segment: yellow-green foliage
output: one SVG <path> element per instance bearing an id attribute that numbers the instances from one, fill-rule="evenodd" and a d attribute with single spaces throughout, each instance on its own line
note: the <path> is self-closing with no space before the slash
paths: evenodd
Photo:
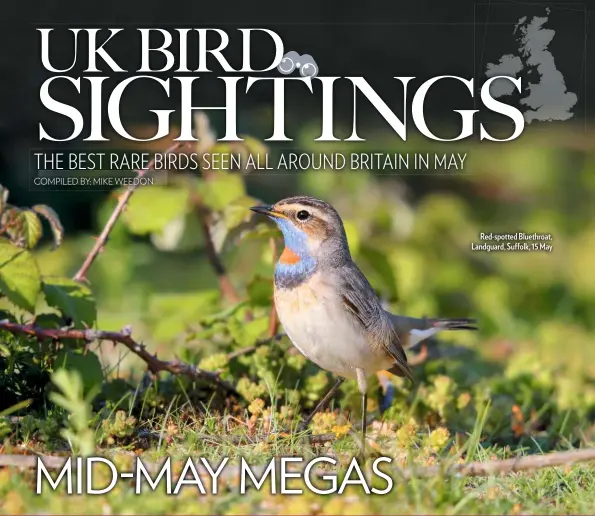
<path id="1" fill-rule="evenodd" d="M 42 242 L 37 213 L 49 218 L 59 243 L 62 237 L 58 217 L 46 207 L 10 211 L 19 221 L 18 231 L 0 237 L 0 320 L 31 321 L 44 328 L 93 327 L 114 331 L 131 324 L 134 338 L 161 359 L 180 360 L 218 374 L 237 389 L 241 399 L 216 395 L 210 383 L 164 374 L 155 380 L 142 363 L 106 341 L 99 349 L 74 341 L 57 349 L 54 343 L 0 331 L 0 390 L 11 404 L 33 399 L 15 420 L 0 412 L 0 434 L 8 451 L 22 445 L 47 453 L 72 448 L 87 453 L 112 447 L 130 448 L 152 459 L 168 454 L 199 454 L 213 458 L 247 456 L 255 464 L 275 455 L 333 454 L 341 459 L 357 452 L 360 400 L 355 383 L 345 382 L 330 409 L 317 415 L 310 426 L 315 433 L 336 434 L 336 441 L 313 448 L 292 436 L 298 424 L 332 384 L 333 378 L 295 351 L 286 337 L 262 343 L 270 335 L 273 261 L 283 246 L 275 228 L 252 217 L 246 207 L 289 194 L 313 194 L 332 202 L 343 216 L 353 256 L 390 310 L 414 316 L 477 317 L 480 332 L 449 332 L 430 346 L 429 360 L 414 368 L 415 385 L 392 377 L 394 397 L 388 410 L 368 429 L 375 452 L 390 455 L 403 464 L 429 465 L 445 460 L 488 459 L 595 444 L 595 276 L 592 265 L 595 254 L 594 149 L 565 148 L 564 139 L 545 131 L 506 145 L 468 144 L 469 166 L 462 176 L 381 177 L 369 172 L 307 172 L 287 177 L 282 190 L 262 189 L 265 180 L 223 171 L 208 179 L 182 176 L 163 187 L 137 192 L 106 247 L 89 272 L 90 287 L 68 280 L 89 249 L 90 239 L 66 236 L 62 247 L 52 253 Z M 388 503 L 373 497 L 295 497 L 289 501 L 256 492 L 242 500 L 231 495 L 197 501 L 193 495 L 130 497 L 125 490 L 78 505 L 58 496 L 31 501 L 27 495 L 30 479 L 0 471 L 0 507 L 3 512 L 196 512 L 334 514 L 382 512 L 549 512 L 587 512 L 595 506 L 593 476 L 588 467 L 487 481 L 437 478 L 397 484 Z M 551 232 L 553 252 L 472 252 L 471 242 L 480 243 L 479 233 Z M 237 298 L 224 291 L 208 257 L 200 216 L 206 212 L 214 246 Z M 368 409 L 377 412 L 382 389 L 372 378 Z M 98 224 L 104 224 L 117 201 L 108 197 L 97 213 Z M 388 148 L 390 152 L 415 151 L 414 139 L 410 147 Z M 256 434 L 276 432 L 261 442 L 251 442 Z"/>

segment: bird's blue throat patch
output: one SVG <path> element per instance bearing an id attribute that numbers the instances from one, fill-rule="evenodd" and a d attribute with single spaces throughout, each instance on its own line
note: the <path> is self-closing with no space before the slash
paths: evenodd
<path id="1" fill-rule="evenodd" d="M 313 274 L 316 269 L 316 260 L 309 254 L 307 245 L 308 235 L 297 227 L 289 220 L 280 218 L 273 219 L 277 224 L 283 235 L 286 249 L 275 267 L 275 283 L 277 287 L 284 288 L 294 288 L 300 284 Z"/>

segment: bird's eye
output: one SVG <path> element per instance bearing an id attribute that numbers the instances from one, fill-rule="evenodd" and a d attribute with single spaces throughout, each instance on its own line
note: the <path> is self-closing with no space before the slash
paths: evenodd
<path id="1" fill-rule="evenodd" d="M 300 210 L 297 214 L 297 219 L 301 221 L 305 221 L 309 219 L 310 217 L 311 216 L 309 212 L 305 210 Z"/>

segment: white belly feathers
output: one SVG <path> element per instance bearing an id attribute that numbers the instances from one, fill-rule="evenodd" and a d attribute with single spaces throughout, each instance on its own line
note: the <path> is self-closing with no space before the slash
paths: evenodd
<path id="1" fill-rule="evenodd" d="M 379 354 L 368 343 L 364 333 L 358 322 L 345 308 L 338 292 L 327 284 L 322 274 L 316 273 L 304 283 L 292 289 L 275 289 L 275 303 L 280 322 L 292 342 L 301 353 L 320 367 L 347 378 L 356 379 L 355 367 L 362 368 L 367 375 L 391 367 L 392 363 L 385 354 Z"/>

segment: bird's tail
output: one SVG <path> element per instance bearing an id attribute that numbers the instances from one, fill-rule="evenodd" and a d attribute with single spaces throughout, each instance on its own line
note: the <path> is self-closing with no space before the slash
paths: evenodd
<path id="1" fill-rule="evenodd" d="M 465 318 L 457 319 L 440 318 L 438 319 L 430 319 L 430 327 L 442 330 L 478 330 L 477 321 L 474 319 Z"/>
<path id="2" fill-rule="evenodd" d="M 478 330 L 475 319 L 460 319 L 437 318 L 435 319 L 424 319 L 416 320 L 417 327 L 412 328 L 409 332 L 409 348 L 412 348 L 422 341 L 431 337 L 437 333 L 444 330 Z"/>

